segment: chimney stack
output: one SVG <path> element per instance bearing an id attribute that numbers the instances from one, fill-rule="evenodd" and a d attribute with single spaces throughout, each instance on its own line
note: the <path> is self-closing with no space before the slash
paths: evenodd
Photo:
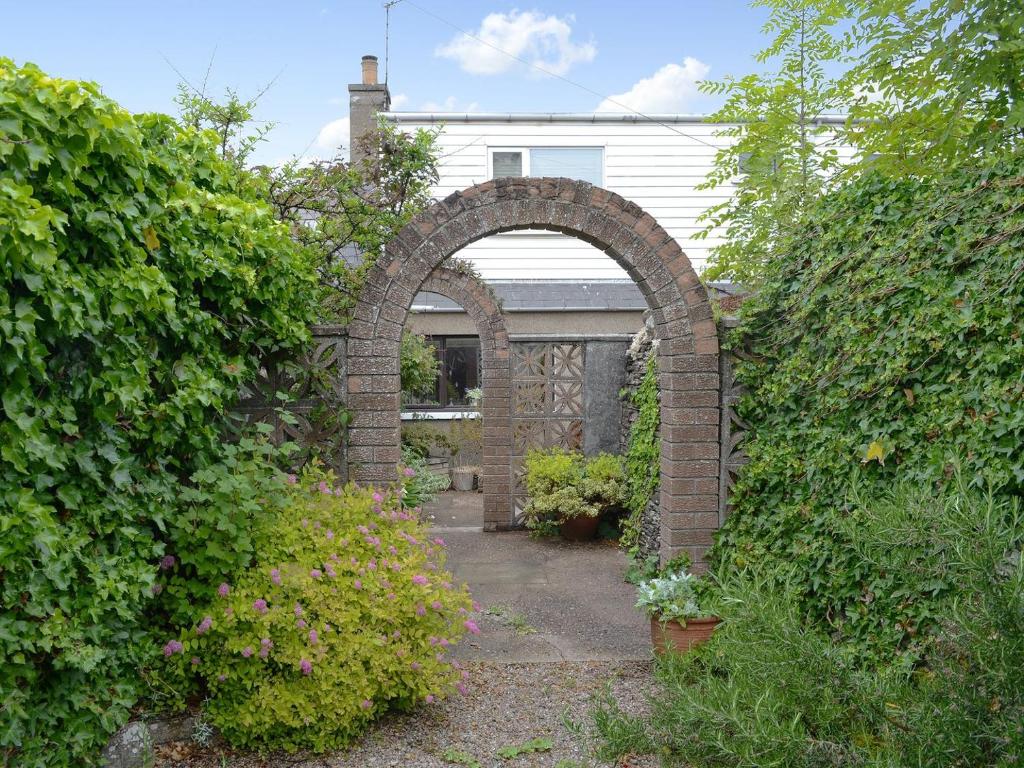
<path id="1" fill-rule="evenodd" d="M 372 55 L 364 55 L 361 60 L 362 68 L 362 85 L 378 85 L 378 60 L 376 56 Z"/>
<path id="2" fill-rule="evenodd" d="M 362 83 L 348 85 L 350 96 L 350 162 L 353 167 L 359 167 L 367 161 L 369 153 L 373 151 L 372 136 L 376 134 L 378 113 L 386 111 L 390 108 L 390 95 L 387 85 L 378 83 L 378 58 L 372 55 L 364 55 L 361 60 L 362 74 Z M 372 138 L 368 143 L 367 137 Z"/>

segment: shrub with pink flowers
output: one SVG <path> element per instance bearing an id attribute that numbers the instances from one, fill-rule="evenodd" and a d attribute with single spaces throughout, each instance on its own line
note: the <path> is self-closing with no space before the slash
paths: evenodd
<path id="1" fill-rule="evenodd" d="M 320 751 L 345 745 L 382 712 L 431 703 L 462 687 L 465 673 L 448 654 L 467 632 L 479 632 L 471 618 L 472 602 L 465 586 L 455 586 L 444 566 L 444 542 L 429 536 L 424 526 L 400 502 L 401 491 L 335 487 L 331 476 L 310 469 L 291 488 L 274 535 L 261 545 L 254 567 L 229 577 L 208 603 L 197 606 L 191 623 L 174 638 L 164 638 L 163 653 L 172 670 L 208 695 L 207 714 L 231 744 L 262 749 L 309 749 Z"/>

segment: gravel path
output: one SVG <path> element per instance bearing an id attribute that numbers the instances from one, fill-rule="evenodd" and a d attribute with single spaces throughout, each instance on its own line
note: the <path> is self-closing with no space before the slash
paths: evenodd
<path id="1" fill-rule="evenodd" d="M 588 711 L 594 697 L 608 689 L 626 712 L 640 713 L 646 710 L 646 695 L 652 688 L 651 662 L 623 661 L 615 662 L 555 662 L 520 664 L 475 663 L 467 665 L 471 671 L 469 695 L 453 697 L 429 709 L 384 718 L 348 751 L 319 757 L 283 755 L 260 758 L 246 754 L 236 754 L 212 746 L 203 750 L 192 744 L 171 744 L 160 747 L 155 768 L 267 768 L 287 765 L 302 768 L 450 768 L 454 766 L 489 768 L 581 768 L 602 765 L 591 757 L 584 737 L 572 726 L 576 723 L 589 724 Z M 496 754 L 501 747 L 520 745 L 538 737 L 551 739 L 552 749 L 504 759 Z M 626 760 L 618 765 L 633 768 L 653 768 L 657 763 L 650 757 Z"/>
<path id="2" fill-rule="evenodd" d="M 456 647 L 455 657 L 470 670 L 469 692 L 413 713 L 385 717 L 347 751 L 320 757 L 279 755 L 262 758 L 217 747 L 182 743 L 160 746 L 155 768 L 268 768 L 288 765 L 303 768 L 532 768 L 589 768 L 600 765 L 590 756 L 586 738 L 572 724 L 590 724 L 588 713 L 594 698 L 609 688 L 624 712 L 643 713 L 652 682 L 648 621 L 634 608 L 635 590 L 621 579 L 627 563 L 616 547 L 599 543 L 574 545 L 556 540 L 536 540 L 520 532 L 489 534 L 482 533 L 482 496 L 476 493 L 445 493 L 429 510 L 434 529 L 448 541 L 449 565 L 458 581 L 466 581 L 484 610 L 475 617 L 483 632 Z M 551 739 L 551 749 L 503 760 L 497 753 L 500 748 L 521 745 L 533 739 Z M 648 768 L 657 765 L 651 757 L 620 762 L 622 768 Z"/>

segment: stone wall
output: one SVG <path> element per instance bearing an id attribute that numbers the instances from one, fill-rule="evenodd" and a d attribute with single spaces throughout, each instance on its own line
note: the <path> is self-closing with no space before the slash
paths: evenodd
<path id="1" fill-rule="evenodd" d="M 719 525 L 723 524 L 729 512 L 729 495 L 737 473 L 747 459 L 741 445 L 748 426 L 737 416 L 736 405 L 744 392 L 735 382 L 735 362 L 743 357 L 743 350 L 723 350 L 720 359 L 721 398 L 719 504 Z M 619 452 L 624 455 L 628 449 L 630 431 L 637 417 L 637 409 L 632 405 L 630 396 L 639 386 L 651 356 L 657 354 L 657 340 L 653 339 L 649 329 L 645 326 L 634 338 L 627 352 L 619 436 Z M 641 560 L 660 552 L 661 517 L 659 504 L 660 495 L 655 491 L 641 520 L 638 553 Z M 723 341 L 737 325 L 737 318 L 725 317 L 719 323 L 719 332 Z"/>
<path id="2" fill-rule="evenodd" d="M 657 354 L 658 344 L 647 325 L 636 335 L 626 353 L 625 368 L 625 377 L 621 402 L 621 413 L 619 435 L 619 453 L 625 455 L 628 449 L 630 432 L 638 414 L 638 409 L 633 405 L 631 396 L 638 388 L 645 374 L 648 363 L 652 356 Z M 656 490 L 652 495 L 641 521 L 638 544 L 638 557 L 642 560 L 660 553 L 660 495 Z"/>

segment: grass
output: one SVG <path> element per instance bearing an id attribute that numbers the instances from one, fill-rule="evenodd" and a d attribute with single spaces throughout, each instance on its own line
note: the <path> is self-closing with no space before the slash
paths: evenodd
<path id="1" fill-rule="evenodd" d="M 527 617 L 523 613 L 514 612 L 509 606 L 499 605 L 491 605 L 483 612 L 487 615 L 495 618 L 502 624 L 513 630 L 517 635 L 523 636 L 538 632 L 536 628 L 529 624 Z"/>
<path id="2" fill-rule="evenodd" d="M 538 737 L 516 745 L 508 745 L 497 750 L 497 755 L 506 760 L 510 760 L 525 754 L 550 751 L 553 747 L 553 740 L 547 737 Z"/>
<path id="3" fill-rule="evenodd" d="M 466 768 L 482 768 L 481 763 L 468 752 L 450 747 L 444 750 L 441 755 L 442 759 L 450 763 L 458 765 L 466 766 Z"/>

